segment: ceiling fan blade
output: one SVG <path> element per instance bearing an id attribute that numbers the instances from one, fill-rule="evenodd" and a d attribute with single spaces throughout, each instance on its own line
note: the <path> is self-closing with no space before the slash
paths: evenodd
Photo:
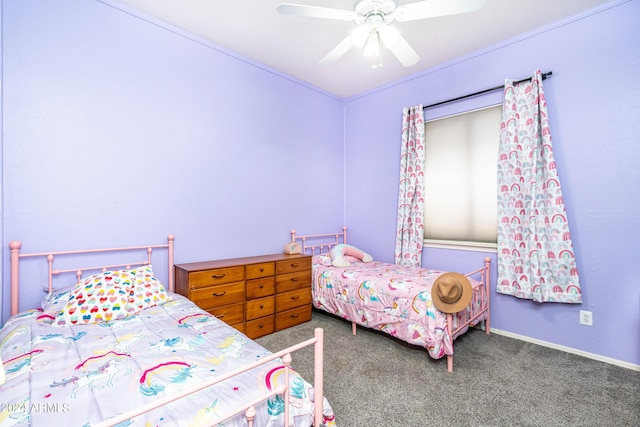
<path id="1" fill-rule="evenodd" d="M 401 35 L 398 31 L 393 28 L 386 25 L 383 25 L 378 28 L 381 40 L 385 47 L 393 53 L 403 66 L 408 67 L 416 64 L 421 59 L 415 51 Z"/>
<path id="2" fill-rule="evenodd" d="M 282 3 L 277 8 L 278 12 L 285 15 L 291 15 L 331 19 L 350 21 L 355 19 L 357 15 L 354 11 L 339 9 L 314 6 L 302 5 L 287 3 Z"/>
<path id="3" fill-rule="evenodd" d="M 486 0 L 425 0 L 403 5 L 397 7 L 394 12 L 394 16 L 395 20 L 402 22 L 436 17 L 478 11 L 483 5 Z"/>
<path id="4" fill-rule="evenodd" d="M 354 43 L 351 36 L 347 36 L 323 58 L 318 62 L 322 65 L 328 65 L 332 64 L 342 57 L 342 56 L 354 46 Z"/>
<path id="5" fill-rule="evenodd" d="M 363 25 L 358 27 L 353 31 L 323 58 L 318 62 L 322 65 L 330 65 L 338 60 L 354 46 L 364 46 L 366 40 L 370 30 L 369 26 Z"/>

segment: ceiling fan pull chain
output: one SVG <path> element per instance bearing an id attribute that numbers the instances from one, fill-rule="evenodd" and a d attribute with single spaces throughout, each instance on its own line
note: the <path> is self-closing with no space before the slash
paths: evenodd
<path id="1" fill-rule="evenodd" d="M 379 41 L 378 46 L 378 69 L 382 68 L 382 43 L 383 42 Z"/>

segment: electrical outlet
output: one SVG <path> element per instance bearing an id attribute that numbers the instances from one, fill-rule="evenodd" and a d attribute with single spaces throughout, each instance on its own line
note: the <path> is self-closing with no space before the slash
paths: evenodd
<path id="1" fill-rule="evenodd" d="M 593 321 L 592 312 L 590 311 L 580 310 L 580 324 L 589 326 L 593 326 Z"/>

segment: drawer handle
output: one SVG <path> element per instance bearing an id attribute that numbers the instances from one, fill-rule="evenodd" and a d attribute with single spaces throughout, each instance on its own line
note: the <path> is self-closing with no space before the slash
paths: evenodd
<path id="1" fill-rule="evenodd" d="M 261 304 L 259 306 L 260 309 L 264 308 L 264 306 L 265 305 Z"/>
<path id="2" fill-rule="evenodd" d="M 296 263 L 292 263 L 291 262 L 290 267 L 296 267 L 300 264 Z"/>
<path id="3" fill-rule="evenodd" d="M 224 274 L 214 275 L 211 276 L 211 277 L 216 279 L 220 279 L 225 277 L 226 273 L 222 273 Z"/>
<path id="4" fill-rule="evenodd" d="M 262 328 L 264 326 L 263 323 L 259 323 L 259 327 Z"/>
<path id="5" fill-rule="evenodd" d="M 292 301 L 293 300 L 296 300 L 300 298 L 300 296 L 291 296 Z"/>
<path id="6" fill-rule="evenodd" d="M 212 293 L 212 296 L 216 296 L 216 297 L 220 296 L 224 296 L 226 293 L 226 291 L 225 291 L 221 293 Z"/>
<path id="7" fill-rule="evenodd" d="M 296 277 L 290 279 L 292 280 L 290 281 L 295 282 L 299 280 L 300 279 Z"/>
<path id="8" fill-rule="evenodd" d="M 261 266 L 259 269 L 260 272 L 263 272 L 264 270 L 263 266 L 262 268 Z"/>
<path id="9" fill-rule="evenodd" d="M 294 318 L 300 317 L 299 316 L 299 314 L 293 314 L 289 317 Z"/>
<path id="10" fill-rule="evenodd" d="M 224 312 L 223 314 L 216 315 L 216 317 L 221 319 L 221 318 L 225 317 L 225 316 Z"/>
<path id="11" fill-rule="evenodd" d="M 262 283 L 261 283 L 259 284 L 259 288 L 262 288 L 260 289 L 264 288 L 264 284 Z"/>

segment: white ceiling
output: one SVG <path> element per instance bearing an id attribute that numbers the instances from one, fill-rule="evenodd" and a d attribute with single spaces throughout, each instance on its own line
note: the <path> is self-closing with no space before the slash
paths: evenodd
<path id="1" fill-rule="evenodd" d="M 372 69 L 373 59 L 364 57 L 357 48 L 353 48 L 337 62 L 327 66 L 317 63 L 356 27 L 356 23 L 315 18 L 281 15 L 275 10 L 282 0 L 116 0 L 122 4 L 177 27 L 249 59 L 296 78 L 342 98 L 347 98 L 390 83 L 529 31 L 580 13 L 612 0 L 486 0 L 482 9 L 476 12 L 407 22 L 392 22 L 422 59 L 415 65 L 405 69 L 389 51 L 382 51 L 382 69 Z M 353 10 L 354 0 L 285 0 L 291 3 Z M 398 5 L 412 3 L 416 0 L 397 0 Z"/>

